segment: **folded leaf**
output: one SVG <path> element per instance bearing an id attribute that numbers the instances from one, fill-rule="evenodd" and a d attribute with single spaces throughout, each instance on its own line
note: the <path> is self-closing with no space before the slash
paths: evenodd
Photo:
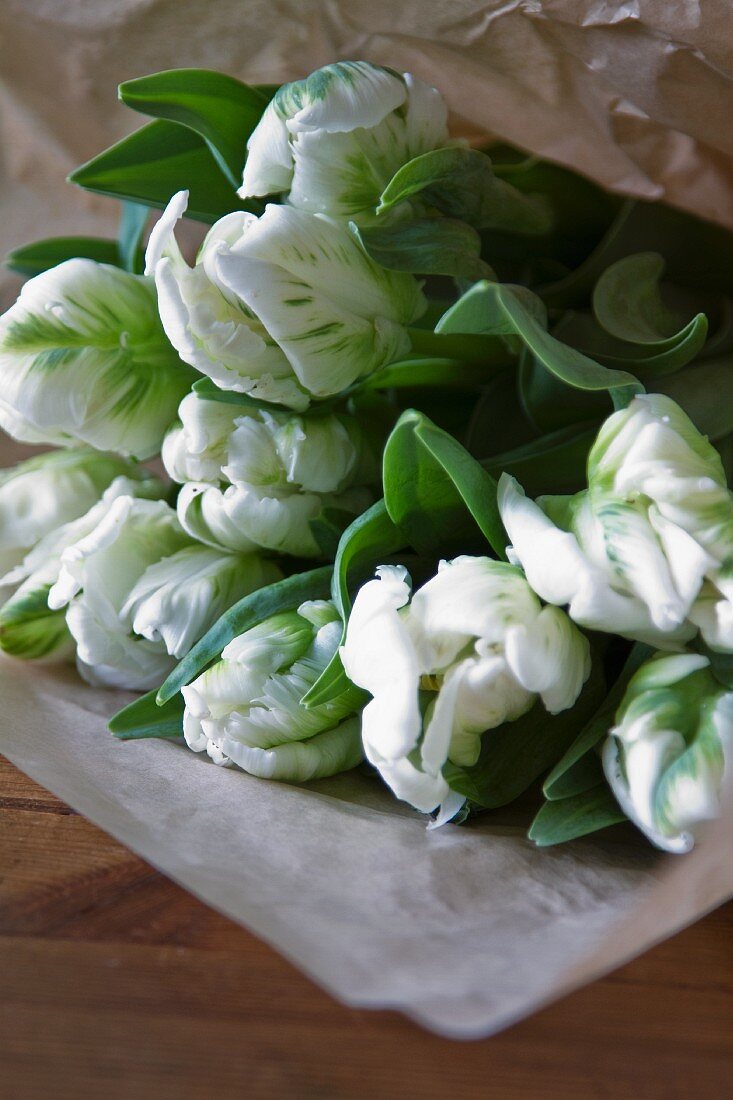
<path id="1" fill-rule="evenodd" d="M 528 836 L 539 847 L 546 847 L 566 842 L 628 820 L 606 785 L 598 785 L 592 789 L 559 801 L 545 803 L 531 825 Z"/>
<path id="2" fill-rule="evenodd" d="M 490 159 L 485 153 L 460 145 L 455 145 L 433 150 L 411 160 L 397 171 L 382 194 L 378 213 L 382 213 L 407 200 L 417 197 L 449 217 L 460 219 L 475 227 L 509 230 L 515 233 L 533 235 L 547 233 L 553 223 L 549 205 L 539 196 L 526 195 L 494 174 Z"/>
<path id="3" fill-rule="evenodd" d="M 219 167 L 234 188 L 240 186 L 248 138 L 258 123 L 271 95 L 270 87 L 249 86 L 226 74 L 210 70 L 186 68 L 163 71 L 124 82 L 119 87 L 119 97 L 128 106 L 147 115 L 176 122 L 191 129 L 204 139 Z"/>
<path id="4" fill-rule="evenodd" d="M 390 516 L 419 554 L 439 554 L 450 557 L 452 553 L 466 552 L 468 543 L 480 547 L 485 539 L 498 557 L 503 557 L 506 542 L 496 503 L 496 481 L 453 437 L 439 428 L 420 412 L 409 410 L 401 416 L 386 443 L 383 458 L 385 505 Z"/>
<path id="5" fill-rule="evenodd" d="M 264 206 L 258 202 L 243 203 L 213 157 L 204 139 L 192 130 L 162 118 L 150 123 L 100 154 L 71 173 L 69 180 L 90 191 L 162 209 L 166 206 L 172 195 L 183 189 L 189 190 L 188 217 L 210 223 L 234 210 L 247 210 L 260 214 Z"/>
<path id="6" fill-rule="evenodd" d="M 465 222 L 447 218 L 421 218 L 383 227 L 379 225 L 360 229 L 352 223 L 352 229 L 371 258 L 385 268 L 427 275 L 446 275 L 474 280 L 492 276 L 491 269 L 480 259 L 481 241 L 477 232 Z"/>
<path id="7" fill-rule="evenodd" d="M 436 327 L 437 333 L 480 332 L 518 338 L 548 371 L 567 385 L 583 390 L 596 391 L 622 389 L 631 394 L 645 390 L 635 376 L 625 371 L 607 369 L 581 353 L 556 339 L 546 329 L 546 318 L 544 308 L 540 300 L 526 288 L 482 281 L 470 289 L 443 317 Z"/>

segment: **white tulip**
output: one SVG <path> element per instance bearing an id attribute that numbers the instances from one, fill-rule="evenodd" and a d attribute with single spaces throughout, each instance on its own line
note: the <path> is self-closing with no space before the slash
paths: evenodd
<path id="1" fill-rule="evenodd" d="M 572 619 L 585 626 L 649 642 L 660 648 L 675 648 L 693 636 L 698 628 L 711 647 L 733 652 L 733 588 L 729 564 L 733 535 L 733 496 L 727 488 L 719 456 L 674 402 L 665 396 L 653 394 L 636 397 L 625 410 L 613 414 L 604 424 L 588 459 L 589 488 L 572 498 L 542 498 L 536 503 L 526 498 L 513 478 L 502 476 L 499 488 L 499 508 L 512 545 L 512 556 L 523 566 L 534 589 L 548 602 L 568 606 Z"/>
<path id="2" fill-rule="evenodd" d="M 602 753 L 606 776 L 622 809 L 656 846 L 671 852 L 686 852 L 692 847 L 701 824 L 718 816 L 722 789 L 730 777 L 733 760 L 733 692 L 725 690 L 712 675 L 707 658 L 696 654 L 658 655 L 644 664 L 631 680 Z"/>
<path id="3" fill-rule="evenodd" d="M 90 684 L 144 691 L 160 684 L 174 665 L 232 603 L 260 587 L 281 578 L 280 569 L 254 555 L 236 556 L 196 544 L 185 534 L 173 510 L 165 502 L 119 496 L 92 530 L 63 550 L 57 579 L 50 589 L 48 600 L 51 609 L 67 607 L 66 620 L 77 647 L 77 663 L 81 674 Z"/>
<path id="4" fill-rule="evenodd" d="M 340 62 L 323 67 L 304 79 L 280 87 L 251 136 L 239 195 L 243 198 L 284 193 L 289 204 L 313 212 L 352 218 L 372 214 L 386 185 L 398 169 L 413 158 L 448 143 L 447 108 L 438 90 L 407 73 L 402 74 L 365 62 Z"/>
<path id="5" fill-rule="evenodd" d="M 362 758 L 358 719 L 353 716 L 361 700 L 361 694 L 351 686 L 329 703 L 307 709 L 299 702 L 334 656 L 341 636 L 341 619 L 330 601 L 308 601 L 296 610 L 276 614 L 236 638 L 225 647 L 220 659 L 182 691 L 185 699 L 184 736 L 190 748 L 197 752 L 206 751 L 217 764 L 234 763 L 254 776 L 298 782 L 326 776 L 354 767 Z"/>
<path id="6" fill-rule="evenodd" d="M 177 504 L 180 521 L 190 534 L 204 543 L 242 552 L 258 547 L 305 557 L 319 556 L 320 551 L 311 526 L 328 511 L 342 515 L 341 527 L 363 511 L 374 499 L 370 488 L 379 481 L 378 464 L 362 429 L 353 417 L 337 414 L 302 417 L 286 413 L 269 413 L 206 400 L 192 393 L 180 404 L 180 422 L 170 429 L 163 446 L 163 461 L 170 476 L 183 485 Z"/>
<path id="7" fill-rule="evenodd" d="M 20 441 L 58 444 L 81 441 L 99 449 L 144 458 L 157 452 L 165 431 L 194 376 L 171 347 L 159 323 L 154 281 L 81 257 L 67 261 L 27 281 L 14 305 L 0 318 L 0 426 Z"/>
<path id="8" fill-rule="evenodd" d="M 55 528 L 82 515 L 99 499 L 106 488 L 117 476 L 126 475 L 131 478 L 142 477 L 146 473 L 133 463 L 116 455 L 97 452 L 87 447 L 49 452 L 35 456 L 0 472 L 0 586 L 16 583 L 21 578 L 13 573 L 37 542 Z"/>
<path id="9" fill-rule="evenodd" d="M 19 586 L 0 609 L 0 649 L 14 656 L 26 659 L 61 659 L 74 654 L 74 644 L 67 627 L 63 610 L 49 608 L 48 601 L 50 589 L 59 576 L 63 551 L 96 529 L 119 497 L 130 496 L 157 499 L 165 495 L 166 487 L 159 479 L 145 475 L 147 471 L 117 458 L 118 467 L 129 466 L 134 477 L 116 476 L 97 502 L 84 514 L 53 529 L 43 536 L 16 567 L 0 581 Z M 107 456 L 97 455 L 102 461 L 102 467 Z M 70 455 L 82 452 L 59 452 Z"/>
<path id="10" fill-rule="evenodd" d="M 155 276 L 162 326 L 183 360 L 214 380 L 219 387 L 303 411 L 312 398 L 333 395 L 409 351 L 410 341 L 405 327 L 418 318 L 427 306 L 418 282 L 412 275 L 388 271 L 371 260 L 348 228 L 327 218 L 272 205 L 258 218 L 245 212 L 228 214 L 210 229 L 193 269 L 183 260 L 173 232 L 187 205 L 187 191 L 175 195 L 152 233 L 146 256 L 146 271 Z"/>
<path id="11" fill-rule="evenodd" d="M 349 679 L 373 695 L 362 714 L 362 732 L 365 754 L 397 796 L 426 813 L 442 807 L 441 820 L 447 819 L 446 803 L 454 815 L 463 800 L 452 792 L 441 771 L 447 762 L 470 767 L 478 759 L 482 734 L 529 711 L 539 696 L 547 710 L 553 714 L 573 706 L 590 671 L 589 644 L 561 610 L 541 605 L 518 568 L 486 558 L 461 557 L 441 564 L 439 572 L 410 598 L 409 578 L 403 567 L 384 566 L 377 570 L 378 579 L 366 583 L 356 595 L 341 656 Z"/>

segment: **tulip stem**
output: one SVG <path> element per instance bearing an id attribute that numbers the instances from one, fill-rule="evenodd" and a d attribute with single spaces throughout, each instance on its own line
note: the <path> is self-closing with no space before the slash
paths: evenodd
<path id="1" fill-rule="evenodd" d="M 516 359 L 501 337 L 483 334 L 438 333 L 411 327 L 408 331 L 412 344 L 412 352 L 423 357 L 449 358 L 502 369 L 512 365 Z"/>

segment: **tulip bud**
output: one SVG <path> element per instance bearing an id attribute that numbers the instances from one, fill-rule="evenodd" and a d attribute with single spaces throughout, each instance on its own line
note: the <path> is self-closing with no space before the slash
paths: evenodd
<path id="1" fill-rule="evenodd" d="M 299 701 L 314 684 L 335 653 L 341 636 L 341 619 L 330 601 L 309 601 L 293 611 L 276 614 L 236 638 L 225 647 L 219 660 L 182 691 L 185 699 L 184 736 L 192 751 L 206 751 L 217 764 L 233 763 L 255 776 L 298 782 L 328 776 L 354 767 L 362 758 L 358 719 L 354 717 L 362 695 L 351 685 L 332 701 L 306 710 Z"/>
<path id="2" fill-rule="evenodd" d="M 409 351 L 411 345 L 405 327 L 418 318 L 427 306 L 418 282 L 412 275 L 386 270 L 371 260 L 348 227 L 323 216 L 271 205 L 260 218 L 244 212 L 227 215 L 210 229 L 192 269 L 183 259 L 174 237 L 175 224 L 186 209 L 187 191 L 175 195 L 152 233 L 146 256 L 146 270 L 155 276 L 162 326 L 183 360 L 214 380 L 220 388 L 245 393 L 258 399 L 299 410 L 305 409 L 312 398 L 333 395 Z"/>
<path id="3" fill-rule="evenodd" d="M 147 472 L 117 455 L 101 453 L 87 447 L 49 452 L 35 456 L 0 472 L 0 586 L 17 583 L 20 578 L 14 571 L 37 542 L 51 531 L 83 514 L 99 500 L 103 492 L 115 477 L 142 478 Z"/>
<path id="4" fill-rule="evenodd" d="M 641 395 L 606 421 L 588 458 L 588 489 L 571 498 L 542 498 L 536 503 L 525 498 L 515 480 L 504 475 L 499 486 L 499 510 L 513 546 L 512 554 L 525 570 L 532 586 L 548 603 L 568 604 L 571 617 L 582 625 L 673 649 L 693 637 L 697 627 L 712 648 L 733 652 L 733 593 L 728 562 L 733 536 L 733 495 L 727 488 L 719 455 L 672 400 L 660 394 Z"/>
<path id="5" fill-rule="evenodd" d="M 145 691 L 160 684 L 176 663 L 231 604 L 253 591 L 280 578 L 280 569 L 254 555 L 238 556 L 219 552 L 193 542 L 181 528 L 174 511 L 165 502 L 118 497 L 93 529 L 62 551 L 58 578 L 50 589 L 48 604 L 53 609 L 67 607 L 66 620 L 77 647 L 77 662 L 81 675 L 91 684 Z"/>
<path id="6" fill-rule="evenodd" d="M 180 361 L 159 324 L 154 281 L 91 260 L 71 259 L 28 280 L 15 304 L 0 318 L 0 427 L 19 440 L 63 445 L 76 440 L 99 449 L 144 458 L 156 453 L 184 393 L 190 388 L 194 373 Z"/>
<path id="7" fill-rule="evenodd" d="M 323 67 L 304 79 L 280 87 L 248 141 L 248 153 L 239 194 L 242 198 L 282 194 L 289 204 L 307 211 L 352 218 L 373 214 L 382 192 L 396 171 L 413 158 L 448 143 L 447 108 L 438 90 L 407 73 L 402 74 L 365 62 L 340 62 Z"/>
<path id="8" fill-rule="evenodd" d="M 622 809 L 656 846 L 670 852 L 687 852 L 693 845 L 700 825 L 718 815 L 724 777 L 729 774 L 733 757 L 733 692 L 725 690 L 713 675 L 706 656 L 686 654 L 658 655 L 645 663 L 631 679 L 603 751 L 604 772 Z"/>
<path id="9" fill-rule="evenodd" d="M 397 796 L 426 813 L 450 802 L 454 814 L 462 802 L 450 789 L 441 771 L 447 761 L 469 767 L 478 760 L 482 733 L 529 712 L 538 696 L 552 715 L 573 706 L 590 671 L 589 644 L 561 610 L 542 606 L 518 568 L 486 558 L 461 557 L 441 564 L 439 572 L 410 598 L 409 578 L 403 567 L 382 566 L 356 596 L 341 657 L 348 677 L 373 695 L 362 714 L 362 732 L 365 754 Z"/>
<path id="10" fill-rule="evenodd" d="M 342 414 L 303 417 L 243 409 L 190 395 L 180 404 L 180 422 L 170 429 L 163 446 L 163 460 L 170 477 L 184 485 L 178 499 L 178 515 L 183 526 L 192 536 L 208 544 L 242 552 L 259 547 L 304 557 L 319 556 L 320 548 L 311 526 L 328 511 L 342 515 L 342 527 L 373 502 L 372 488 L 379 480 L 378 462 L 356 419 Z"/>

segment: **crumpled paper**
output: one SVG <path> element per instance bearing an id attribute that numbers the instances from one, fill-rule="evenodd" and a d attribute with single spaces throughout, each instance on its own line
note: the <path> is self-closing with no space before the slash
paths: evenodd
<path id="1" fill-rule="evenodd" d="M 572 167 L 619 192 L 668 201 L 733 228 L 733 39 L 730 33 L 730 6 L 721 0 L 444 0 L 215 0 L 4 0 L 0 10 L 0 244 L 3 251 L 45 234 L 113 231 L 118 208 L 111 201 L 86 195 L 62 182 L 68 172 L 144 122 L 116 100 L 117 82 L 170 67 L 196 66 L 220 69 L 249 81 L 288 80 L 338 58 L 364 58 L 412 71 L 442 88 L 460 130 L 494 135 Z"/>
<path id="2" fill-rule="evenodd" d="M 251 928 L 343 1001 L 360 1006 L 397 1008 L 441 1034 L 465 1038 L 489 1034 L 638 953 L 733 894 L 733 801 L 690 856 L 674 859 L 653 851 L 629 830 L 539 852 L 528 842 L 516 811 L 488 815 L 477 825 L 426 832 L 423 819 L 397 803 L 375 781 L 356 773 L 300 788 L 268 783 L 214 765 L 171 742 L 119 743 L 105 732 L 106 719 L 126 697 L 87 688 L 69 668 L 32 668 L 0 661 L 0 750 L 28 774 L 201 898 Z M 577 169 L 618 191 L 672 202 L 733 227 L 733 53 L 728 6 L 720 0 L 404 0 L 399 7 L 381 0 L 216 0 L 5 0 L 0 9 L 0 249 L 6 249 L 49 234 L 114 233 L 117 205 L 63 184 L 67 172 L 143 122 L 114 99 L 116 82 L 166 67 L 196 66 L 221 69 L 255 82 L 292 78 L 336 58 L 361 57 L 413 71 L 441 87 L 462 132 L 490 133 Z"/>

